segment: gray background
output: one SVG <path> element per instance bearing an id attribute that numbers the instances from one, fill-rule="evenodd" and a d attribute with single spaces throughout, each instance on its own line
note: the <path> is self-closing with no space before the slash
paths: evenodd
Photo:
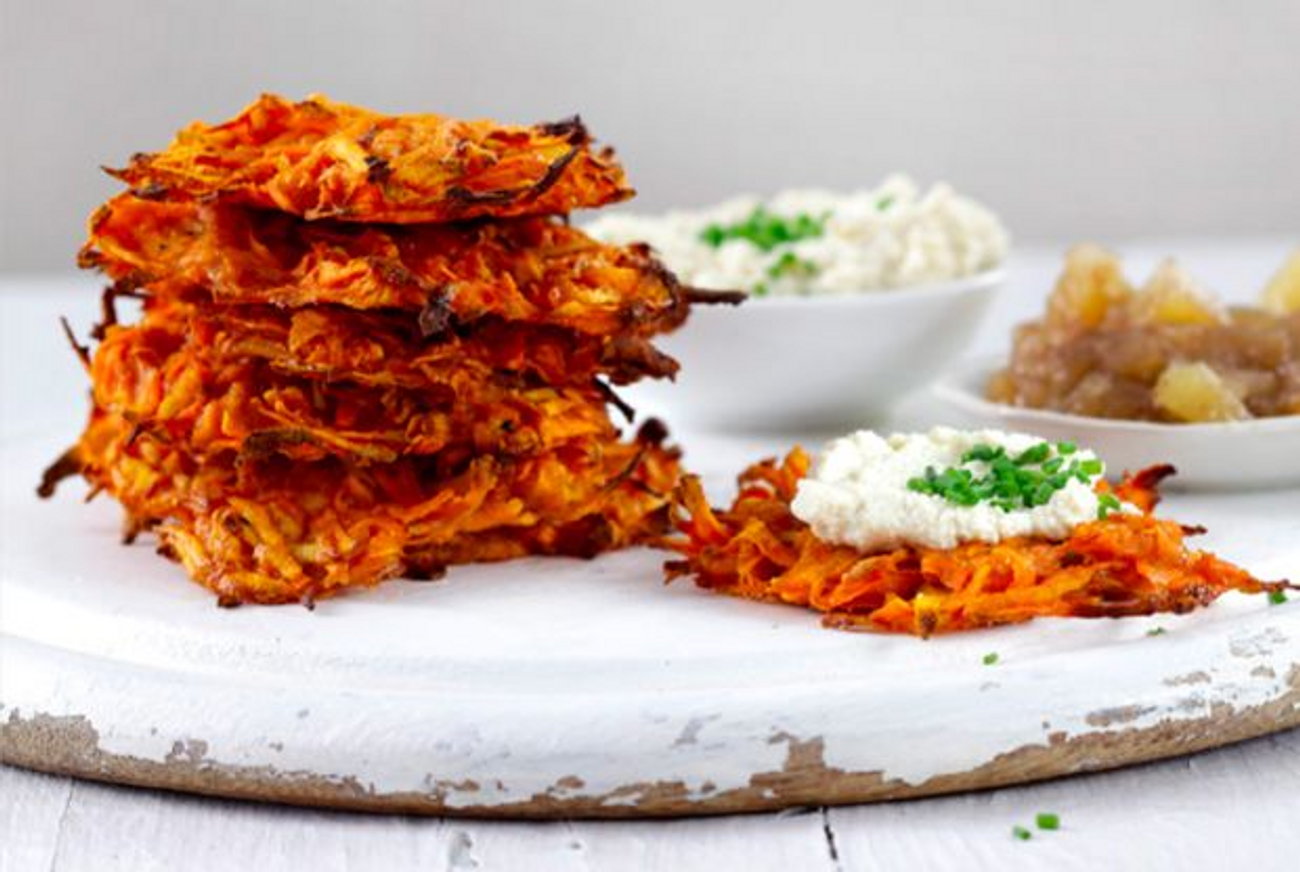
<path id="1" fill-rule="evenodd" d="M 646 209 L 710 202 L 741 190 L 767 191 L 793 184 L 863 186 L 898 168 L 926 180 L 943 177 L 996 205 L 1021 241 L 1267 233 L 1300 237 L 1300 1 L 1177 0 L 1062 2 L 1039 0 L 763 3 L 758 0 L 516 3 L 203 0 L 199 2 L 0 0 L 0 271 L 66 269 L 81 238 L 85 216 L 116 187 L 96 168 L 163 145 L 184 121 L 226 118 L 264 89 L 299 96 L 315 91 L 389 111 L 421 110 L 531 122 L 580 111 L 598 136 L 618 147 Z"/>

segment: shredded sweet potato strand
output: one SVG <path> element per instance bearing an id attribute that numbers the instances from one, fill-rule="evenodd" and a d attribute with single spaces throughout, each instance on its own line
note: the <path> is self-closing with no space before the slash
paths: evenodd
<path id="1" fill-rule="evenodd" d="M 421 223 L 562 213 L 609 204 L 633 195 L 611 150 L 594 150 L 588 133 L 578 118 L 530 127 L 500 125 L 490 120 L 464 121 L 431 114 L 386 116 L 316 96 L 297 103 L 266 94 L 233 119 L 215 126 L 197 122 L 182 130 L 164 152 L 134 156 L 127 167 L 113 173 L 142 194 L 155 198 L 220 198 L 277 210 L 309 219 L 329 218 L 362 222 Z"/>
<path id="2" fill-rule="evenodd" d="M 751 466 L 739 479 L 739 494 L 729 510 L 711 509 L 698 477 L 685 476 L 674 501 L 675 523 L 681 536 L 668 542 L 683 558 L 666 564 L 668 579 L 692 575 L 700 586 L 747 598 L 805 606 L 824 613 L 827 626 L 912 634 L 922 636 L 1025 621 L 1040 616 L 1111 617 L 1185 611 L 1207 604 L 1228 590 L 1255 592 L 1287 588 L 1288 582 L 1264 582 L 1211 554 L 1186 548 L 1182 526 L 1149 514 L 1158 499 L 1156 486 L 1173 468 L 1153 468 L 1126 479 L 1115 490 L 1143 513 L 1111 513 L 1106 519 L 1081 524 L 1064 542 L 1019 537 L 994 544 L 971 542 L 946 550 L 912 546 L 873 555 L 821 541 L 789 509 L 799 480 L 808 473 L 809 456 L 797 447 L 780 463 L 770 459 Z"/>

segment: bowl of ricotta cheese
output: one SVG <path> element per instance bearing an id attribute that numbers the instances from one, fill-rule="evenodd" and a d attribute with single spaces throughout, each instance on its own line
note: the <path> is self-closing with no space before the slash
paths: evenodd
<path id="1" fill-rule="evenodd" d="M 584 227 L 594 237 L 612 243 L 646 242 L 685 285 L 714 290 L 742 290 L 749 295 L 743 306 L 699 308 L 682 329 L 665 340 L 662 347 L 682 364 L 676 384 L 640 385 L 627 392 L 632 405 L 692 426 L 766 431 L 855 425 L 873 421 L 901 397 L 931 381 L 966 350 L 1002 281 L 1010 237 L 994 212 L 940 182 L 924 190 L 906 176 L 891 176 L 875 188 L 846 192 L 792 188 L 768 198 L 741 196 L 706 209 L 673 211 L 655 216 L 616 212 Z"/>

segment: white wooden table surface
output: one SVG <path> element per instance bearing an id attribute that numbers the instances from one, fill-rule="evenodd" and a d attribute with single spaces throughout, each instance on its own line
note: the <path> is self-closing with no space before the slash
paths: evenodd
<path id="1" fill-rule="evenodd" d="M 929 800 L 848 808 L 812 809 L 770 815 L 670 821 L 518 823 L 375 816 L 269 806 L 129 789 L 0 767 L 0 872 L 229 869 L 286 870 L 435 870 L 742 869 L 747 870 L 986 869 L 1295 869 L 1300 857 L 1300 730 L 1187 758 L 1043 784 Z M 1176 253 L 1193 272 L 1226 297 L 1240 299 L 1253 295 L 1297 238 L 1267 240 L 1171 241 L 1119 246 L 1141 277 L 1163 253 Z M 85 396 L 74 364 L 64 371 L 41 373 L 0 372 L 5 406 L 0 411 L 0 426 L 9 432 L 67 422 L 73 433 L 80 410 L 59 399 Z M 93 279 L 64 277 L 0 279 L 0 343 L 40 326 L 32 316 L 46 316 L 53 301 L 84 325 L 94 316 Z M 1012 283 L 981 338 L 978 351 L 1002 348 L 1008 324 L 1037 310 L 1059 261 L 1059 249 L 1023 250 L 1012 263 Z M 1037 812 L 1059 813 L 1063 827 L 1022 842 L 1011 837 L 1013 825 L 1030 826 Z M 0 469 L 0 475 L 25 475 L 31 471 Z M 32 289 L 40 289 L 43 301 L 33 302 Z"/>

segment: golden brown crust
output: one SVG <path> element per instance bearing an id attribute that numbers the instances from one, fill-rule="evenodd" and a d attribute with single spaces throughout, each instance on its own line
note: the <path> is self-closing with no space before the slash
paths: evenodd
<path id="1" fill-rule="evenodd" d="M 297 103 L 266 94 L 234 118 L 216 126 L 197 122 L 182 130 L 164 152 L 135 155 L 124 169 L 110 171 L 142 195 L 156 199 L 217 199 L 274 209 L 311 220 L 326 218 L 356 222 L 425 223 L 566 213 L 581 208 L 594 208 L 628 198 L 633 193 L 610 149 L 596 150 L 578 118 L 530 127 L 501 125 L 491 121 L 464 121 L 430 114 L 386 116 L 316 96 Z"/>

